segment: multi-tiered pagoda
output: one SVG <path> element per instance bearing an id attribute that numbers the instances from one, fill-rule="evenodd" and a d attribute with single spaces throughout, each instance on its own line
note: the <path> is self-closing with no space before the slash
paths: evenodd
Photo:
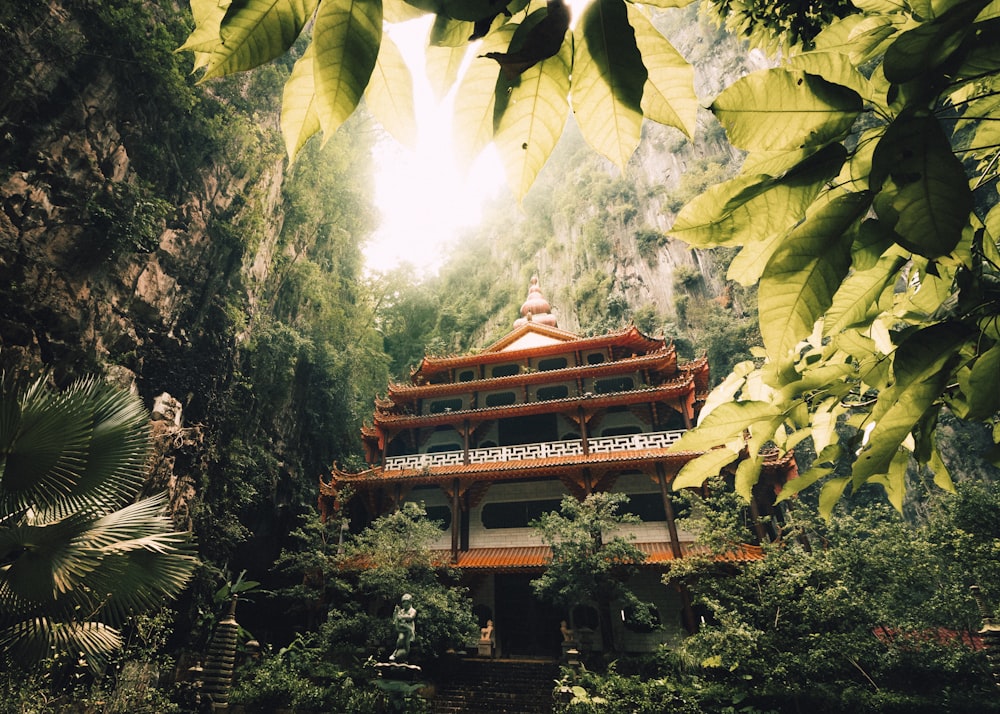
<path id="1" fill-rule="evenodd" d="M 423 504 L 432 518 L 445 524 L 438 546 L 444 558 L 463 571 L 482 621 L 492 620 L 502 655 L 557 654 L 562 620 L 580 631 L 593 624 L 585 608 L 573 613 L 560 613 L 535 600 L 528 584 L 545 567 L 551 552 L 528 523 L 547 511 L 557 510 L 564 494 L 582 498 L 594 491 L 624 492 L 629 498 L 629 510 L 642 520 L 631 528 L 636 544 L 647 556 L 642 572 L 631 585 L 639 596 L 655 604 L 661 627 L 651 632 L 631 625 L 625 612 L 613 631 L 618 650 L 646 650 L 693 627 L 693 614 L 680 593 L 661 584 L 663 567 L 693 549 L 693 535 L 677 528 L 669 484 L 682 466 L 700 453 L 671 453 L 668 448 L 693 425 L 709 388 L 709 366 L 705 357 L 679 364 L 673 344 L 642 334 L 635 326 L 596 337 L 583 337 L 560 329 L 534 277 L 519 318 L 508 335 L 474 355 L 425 357 L 407 384 L 390 384 L 386 399 L 377 399 L 373 423 L 361 429 L 369 470 L 353 474 L 334 468 L 330 481 L 321 483 L 321 510 L 329 510 L 339 490 L 349 485 L 354 494 L 351 513 L 355 527 L 411 500 Z M 770 513 L 775 484 L 783 483 L 796 468 L 791 457 L 766 464 L 753 513 Z M 760 552 L 751 546 L 738 550 L 734 557 L 753 557 Z"/>

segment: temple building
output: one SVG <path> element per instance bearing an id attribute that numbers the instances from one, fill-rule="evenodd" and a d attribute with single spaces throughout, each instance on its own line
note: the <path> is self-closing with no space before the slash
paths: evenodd
<path id="1" fill-rule="evenodd" d="M 696 625 L 683 592 L 663 586 L 660 578 L 669 562 L 692 551 L 694 535 L 679 528 L 669 485 L 682 466 L 700 452 L 672 453 L 668 449 L 695 421 L 709 389 L 709 366 L 705 357 L 679 363 L 673 344 L 641 333 L 635 326 L 589 338 L 560 329 L 534 277 L 520 315 L 507 335 L 478 352 L 464 355 L 424 357 L 407 384 L 389 384 L 386 399 L 376 399 L 373 423 L 361 430 L 369 470 L 353 474 L 334 468 L 330 480 L 320 482 L 320 511 L 328 510 L 341 488 L 350 485 L 352 526 L 373 519 L 409 501 L 423 504 L 431 518 L 444 523 L 438 547 L 443 558 L 461 570 L 482 624 L 493 621 L 498 652 L 502 656 L 557 655 L 563 620 L 576 632 L 586 632 L 593 649 L 604 649 L 594 612 L 585 607 L 563 613 L 535 599 L 529 582 L 543 570 L 552 553 L 529 523 L 546 511 L 556 511 L 566 493 L 581 499 L 595 491 L 624 492 L 629 498 L 627 509 L 641 520 L 630 531 L 647 558 L 630 586 L 639 597 L 654 604 L 660 627 L 651 629 L 633 625 L 625 613 L 614 621 L 615 650 L 643 652 L 680 637 Z M 796 470 L 790 455 L 766 463 L 751 511 L 756 515 L 772 513 L 774 493 Z M 748 544 L 733 553 L 736 558 L 760 557 L 760 549 Z"/>

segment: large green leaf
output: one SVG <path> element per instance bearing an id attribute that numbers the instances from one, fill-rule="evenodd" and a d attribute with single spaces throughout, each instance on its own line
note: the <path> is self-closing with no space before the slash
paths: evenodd
<path id="1" fill-rule="evenodd" d="M 825 203 L 790 234 L 768 263 L 760 282 L 759 301 L 761 335 L 772 360 L 783 361 L 794 346 L 813 331 L 815 323 L 831 305 L 833 297 L 847 273 L 850 263 L 850 237 L 846 231 L 868 209 L 871 196 L 863 192 L 839 196 Z"/>
<path id="2" fill-rule="evenodd" d="M 702 413 L 707 414 L 720 405 L 734 400 L 747 382 L 747 376 L 754 372 L 755 366 L 753 361 L 748 360 L 736 364 L 722 382 L 714 387 L 703 404 Z"/>
<path id="3" fill-rule="evenodd" d="M 985 419 L 1000 410 L 1000 345 L 995 345 L 978 356 L 970 372 L 962 382 L 962 388 L 968 403 L 967 419 Z"/>
<path id="4" fill-rule="evenodd" d="M 302 56 L 295 64 L 289 78 L 286 82 L 283 91 L 281 118 L 281 130 L 289 160 L 293 161 L 308 139 L 321 130 L 316 104 L 314 66 L 314 45 L 310 44 Z"/>
<path id="5" fill-rule="evenodd" d="M 628 20 L 624 0 L 595 0 L 587 8 L 575 31 L 572 82 L 572 104 L 577 122 L 584 137 L 595 150 L 616 164 L 622 171 L 639 143 L 643 114 L 640 106 L 647 72 L 636 44 L 635 34 Z"/>
<path id="6" fill-rule="evenodd" d="M 437 15 L 431 29 L 427 46 L 442 47 L 459 47 L 466 48 L 469 42 L 469 38 L 473 34 L 475 27 L 474 23 L 470 21 L 457 20 L 441 15 Z"/>
<path id="7" fill-rule="evenodd" d="M 493 139 L 495 94 L 500 69 L 496 63 L 481 56 L 491 51 L 504 51 L 509 45 L 517 26 L 512 24 L 506 24 L 490 33 L 484 38 L 479 57 L 473 59 L 459 85 L 454 108 L 454 137 L 455 155 L 458 160 L 470 164 L 480 152 Z"/>
<path id="8" fill-rule="evenodd" d="M 960 240 L 972 209 L 972 197 L 964 167 L 952 152 L 951 144 L 938 120 L 930 114 L 906 114 L 897 118 L 887 130 L 874 153 L 871 180 L 872 190 L 879 192 L 874 205 L 879 218 L 892 226 L 899 237 L 898 242 L 909 250 L 931 259 L 949 254 Z"/>
<path id="9" fill-rule="evenodd" d="M 854 465 L 852 477 L 856 487 L 875 474 L 886 474 L 899 448 L 917 423 L 939 398 L 950 377 L 948 366 L 956 360 L 964 343 L 964 332 L 950 325 L 940 323 L 911 334 L 896 350 L 894 364 L 896 382 L 891 388 L 880 393 L 872 414 L 875 424 Z"/>
<path id="10" fill-rule="evenodd" d="M 831 519 L 833 509 L 839 501 L 847 485 L 850 481 L 850 477 L 846 476 L 827 480 L 821 489 L 818 504 L 818 510 L 821 516 L 828 521 Z"/>
<path id="11" fill-rule="evenodd" d="M 828 336 L 837 334 L 849 327 L 865 322 L 870 316 L 873 309 L 879 309 L 879 300 L 894 283 L 898 272 L 905 262 L 904 256 L 888 255 L 880 259 L 875 267 L 868 270 L 855 272 L 845 279 L 835 294 L 829 308 L 824 315 L 824 335 Z"/>
<path id="12" fill-rule="evenodd" d="M 627 4 L 628 19 L 635 32 L 635 39 L 648 75 L 643 91 L 641 105 L 646 118 L 681 130 L 689 137 L 693 137 L 696 129 L 698 102 L 694 89 L 694 69 L 672 45 L 660 33 L 636 6 Z"/>
<path id="13" fill-rule="evenodd" d="M 436 98 L 440 101 L 451 89 L 458 77 L 459 71 L 464 61 L 468 47 L 464 45 L 459 47 L 443 47 L 427 46 L 426 51 L 426 58 L 425 69 L 428 80 Z"/>
<path id="14" fill-rule="evenodd" d="M 317 101 L 316 106 L 321 126 L 325 135 L 330 136 L 355 110 L 369 82 L 377 61 L 382 31 L 381 0 L 324 0 L 317 14 L 313 37 L 315 47 L 314 74 Z"/>
<path id="15" fill-rule="evenodd" d="M 734 492 L 748 502 L 753 501 L 753 487 L 757 484 L 763 464 L 763 459 L 755 449 L 751 455 L 741 460 L 737 467 L 734 480 Z"/>
<path id="16" fill-rule="evenodd" d="M 191 51 L 196 52 L 199 59 L 194 69 L 198 69 L 210 60 L 211 52 L 220 41 L 220 28 L 232 0 L 190 0 L 190 5 L 195 28 L 183 44 L 179 47 L 177 51 Z"/>
<path id="17" fill-rule="evenodd" d="M 911 385 L 931 379 L 944 370 L 947 364 L 957 357 L 964 344 L 976 339 L 978 333 L 961 324 L 943 321 L 909 333 L 896 349 L 893 362 L 894 388 L 907 388 Z"/>
<path id="18" fill-rule="evenodd" d="M 780 151 L 812 146 L 820 146 L 844 138 L 862 108 L 861 97 L 855 91 L 799 70 L 772 69 L 755 72 L 737 81 L 721 93 L 710 107 L 725 128 L 731 144 L 747 150 Z"/>
<path id="19" fill-rule="evenodd" d="M 834 472 L 837 463 L 841 455 L 841 447 L 837 444 L 831 444 L 821 449 L 814 460 L 811 467 L 804 473 L 794 478 L 790 479 L 783 485 L 774 503 L 778 503 L 792 497 Z"/>
<path id="20" fill-rule="evenodd" d="M 653 7 L 664 8 L 684 8 L 691 4 L 695 0 L 648 0 L 642 4 Z"/>
<path id="21" fill-rule="evenodd" d="M 1000 146 L 1000 121 L 996 121 L 1000 114 L 1000 95 L 990 93 L 990 95 L 970 102 L 963 115 L 963 121 L 970 121 L 975 122 L 976 129 L 973 137 L 970 141 L 970 149 L 975 150 L 996 151 L 996 147 Z"/>
<path id="22" fill-rule="evenodd" d="M 389 36 L 383 36 L 379 49 L 377 62 L 364 96 L 367 108 L 385 129 L 398 141 L 405 146 L 415 147 L 417 139 L 417 130 L 414 103 L 413 82 L 408 68 L 399 49 Z"/>
<path id="23" fill-rule="evenodd" d="M 569 112 L 568 94 L 570 85 L 571 44 L 563 42 L 559 52 L 523 72 L 517 85 L 512 88 L 504 111 L 495 130 L 494 140 L 507 174 L 508 184 L 518 201 L 522 200 L 556 145 L 563 131 Z"/>
<path id="24" fill-rule="evenodd" d="M 699 487 L 708 479 L 719 475 L 722 469 L 739 458 L 739 453 L 726 448 L 713 449 L 685 464 L 672 481 L 672 488 L 676 490 L 692 487 Z"/>
<path id="25" fill-rule="evenodd" d="M 203 80 L 250 69 L 256 67 L 280 56 L 288 50 L 297 38 L 315 10 L 319 0 L 241 0 L 230 5 L 221 23 L 218 42 L 211 50 Z"/>
<path id="26" fill-rule="evenodd" d="M 871 99 L 871 88 L 867 79 L 843 53 L 832 51 L 812 51 L 791 57 L 787 62 L 786 66 L 791 69 L 800 70 L 809 74 L 822 77 L 832 83 L 846 87 L 856 92 L 861 98 Z"/>
<path id="27" fill-rule="evenodd" d="M 942 65 L 962 44 L 965 39 L 973 30 L 971 22 L 980 11 L 989 4 L 990 0 L 963 0 L 959 6 L 950 9 L 934 21 L 926 23 L 900 34 L 886 50 L 883 63 L 884 74 L 889 81 L 897 84 L 904 83 L 925 75 Z"/>
<path id="28" fill-rule="evenodd" d="M 697 428 L 688 431 L 669 448 L 674 453 L 707 450 L 741 436 L 746 429 L 759 422 L 772 420 L 781 415 L 781 411 L 775 406 L 767 402 L 746 400 L 721 404 L 702 418 Z"/>
<path id="29" fill-rule="evenodd" d="M 871 483 L 875 483 L 883 486 L 888 501 L 902 514 L 905 493 L 905 477 L 910 458 L 910 454 L 904 449 L 899 449 L 893 456 L 885 473 L 872 476 L 867 480 Z"/>
<path id="30" fill-rule="evenodd" d="M 755 241 L 774 241 L 795 224 L 813 201 L 827 180 L 838 172 L 847 153 L 841 145 L 831 145 L 802 159 L 779 175 L 742 175 L 712 187 L 683 207 L 670 228 L 670 235 L 700 247 L 745 245 L 749 255 L 761 250 L 762 246 L 749 247 Z M 756 280 L 760 267 L 741 257 L 735 261 L 737 267 L 731 269 L 730 278 L 748 284 Z M 772 251 L 763 246 L 768 256 Z"/>
<path id="31" fill-rule="evenodd" d="M 416 2 L 409 2 L 406 0 L 383 0 L 383 10 L 384 20 L 389 23 L 400 23 L 421 17 L 430 12 L 434 11 L 437 6 L 436 0 L 430 0 L 426 3 Z M 426 7 L 418 7 L 418 5 L 426 5 Z"/>

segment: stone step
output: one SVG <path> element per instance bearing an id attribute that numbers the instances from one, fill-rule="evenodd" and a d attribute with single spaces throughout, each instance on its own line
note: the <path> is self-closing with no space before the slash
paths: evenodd
<path id="1" fill-rule="evenodd" d="M 553 662 L 510 660 L 469 660 L 452 661 L 438 672 L 436 678 L 437 692 L 431 703 L 433 714 L 550 714 L 552 707 L 552 691 L 559 667 Z"/>

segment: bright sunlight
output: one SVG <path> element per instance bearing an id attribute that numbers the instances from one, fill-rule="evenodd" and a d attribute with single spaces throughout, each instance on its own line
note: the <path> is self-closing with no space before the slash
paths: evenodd
<path id="1" fill-rule="evenodd" d="M 376 147 L 375 202 L 381 214 L 380 226 L 366 245 L 364 251 L 367 268 L 372 271 L 385 271 L 406 262 L 422 273 L 435 272 L 444 261 L 448 245 L 456 240 L 463 230 L 478 223 L 484 201 L 506 190 L 502 165 L 492 145 L 481 154 L 467 172 L 461 169 L 453 154 L 451 139 L 453 95 L 449 95 L 439 102 L 434 96 L 423 68 L 423 50 L 432 17 L 426 17 L 392 27 L 391 33 L 404 55 L 413 76 L 417 121 L 419 129 L 418 143 L 415 150 L 402 146 L 387 135 Z"/>

